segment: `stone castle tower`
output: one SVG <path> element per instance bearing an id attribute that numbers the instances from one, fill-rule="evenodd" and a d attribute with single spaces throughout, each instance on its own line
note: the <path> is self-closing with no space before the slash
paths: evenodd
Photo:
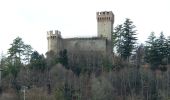
<path id="1" fill-rule="evenodd" d="M 97 21 L 97 27 L 98 37 L 108 37 L 106 38 L 110 41 L 112 41 L 112 34 L 113 30 L 114 16 L 112 12 L 111 11 L 107 12 L 106 11 L 104 12 L 98 12 L 96 13 Z"/>
<path id="2" fill-rule="evenodd" d="M 61 32 L 57 30 L 55 31 L 48 31 L 47 33 L 48 47 L 48 51 L 53 51 L 57 53 L 58 53 L 62 50 L 66 49 L 69 52 L 67 53 L 72 53 L 76 51 L 83 52 L 99 52 L 103 54 L 113 55 L 112 54 L 113 50 L 112 49 L 112 34 L 113 30 L 114 16 L 112 12 L 113 11 L 101 11 L 103 12 L 98 12 L 96 13 L 97 23 L 97 29 L 98 35 L 96 37 L 84 38 L 65 38 L 63 39 L 61 35 Z"/>
<path id="3" fill-rule="evenodd" d="M 61 32 L 57 30 L 53 31 L 55 32 L 51 31 L 48 31 L 47 34 L 48 47 L 48 51 L 53 51 L 58 53 L 58 52 L 62 50 L 62 41 Z"/>
<path id="4" fill-rule="evenodd" d="M 97 27 L 98 37 L 106 37 L 107 39 L 107 46 L 108 44 L 107 48 L 107 52 L 111 53 L 113 52 L 112 43 L 113 39 L 112 37 L 113 29 L 114 17 L 114 13 L 113 15 L 112 11 L 106 11 L 102 12 L 98 12 L 96 13 L 97 21 Z"/>

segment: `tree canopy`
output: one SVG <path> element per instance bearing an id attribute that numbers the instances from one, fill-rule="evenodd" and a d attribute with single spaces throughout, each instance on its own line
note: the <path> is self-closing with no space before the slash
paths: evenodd
<path id="1" fill-rule="evenodd" d="M 117 38 L 116 42 L 117 52 L 121 57 L 122 58 L 125 60 L 129 59 L 129 56 L 130 58 L 132 52 L 134 48 L 136 43 L 137 37 L 135 37 L 136 33 L 135 27 L 136 27 L 131 20 L 127 18 L 123 24 L 119 25 L 116 27 L 115 28 L 114 34 L 118 34 L 113 36 L 117 36 Z"/>

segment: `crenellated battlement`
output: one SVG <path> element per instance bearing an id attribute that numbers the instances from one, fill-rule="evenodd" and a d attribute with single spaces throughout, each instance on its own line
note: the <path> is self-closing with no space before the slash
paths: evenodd
<path id="1" fill-rule="evenodd" d="M 53 31 L 52 29 L 51 31 L 47 31 L 47 38 L 63 38 L 61 36 L 61 32 L 57 30 Z"/>
<path id="2" fill-rule="evenodd" d="M 62 42 L 63 40 L 61 36 L 61 32 L 57 30 L 53 30 L 55 31 L 52 30 L 51 31 L 47 31 L 47 35 L 48 45 L 48 51 L 53 51 L 57 53 L 61 50 L 62 50 Z"/>
<path id="3" fill-rule="evenodd" d="M 112 11 L 101 11 L 103 12 L 98 12 L 96 13 L 97 21 L 112 21 L 113 23 L 114 19 L 114 13 L 113 15 Z"/>

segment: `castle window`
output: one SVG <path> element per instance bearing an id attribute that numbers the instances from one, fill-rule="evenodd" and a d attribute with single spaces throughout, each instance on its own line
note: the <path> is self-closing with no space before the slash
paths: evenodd
<path id="1" fill-rule="evenodd" d="M 100 15 L 99 11 L 97 14 Z"/>
<path id="2" fill-rule="evenodd" d="M 105 12 L 102 13 L 105 14 Z"/>
<path id="3" fill-rule="evenodd" d="M 109 12 L 106 13 L 109 15 Z"/>

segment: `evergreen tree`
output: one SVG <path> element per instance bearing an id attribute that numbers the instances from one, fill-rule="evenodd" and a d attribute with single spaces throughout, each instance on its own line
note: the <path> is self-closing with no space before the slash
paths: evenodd
<path id="1" fill-rule="evenodd" d="M 32 47 L 29 45 L 24 44 L 24 41 L 23 43 L 22 38 L 18 37 L 12 41 L 14 42 L 12 43 L 10 48 L 8 50 L 8 55 L 7 59 L 6 63 L 7 61 L 6 67 L 7 65 L 6 72 L 7 70 L 8 74 L 12 74 L 14 77 L 15 78 L 20 70 L 20 67 L 23 66 L 22 62 L 24 61 L 22 60 L 29 58 L 30 56 L 29 52 L 32 52 Z"/>
<path id="2" fill-rule="evenodd" d="M 17 60 L 21 63 L 21 57 L 24 51 L 24 43 L 20 37 L 18 37 L 12 41 L 14 42 L 12 43 L 10 49 L 9 47 L 8 52 L 9 56 L 8 56 L 11 60 L 11 62 L 12 60 L 14 64 L 15 62 L 16 64 Z"/>
<path id="3" fill-rule="evenodd" d="M 167 56 L 168 64 L 170 64 L 170 35 L 167 40 Z"/>
<path id="4" fill-rule="evenodd" d="M 33 53 L 31 45 L 24 45 L 24 49 L 23 53 L 24 57 L 23 59 L 26 64 L 28 64 L 30 61 L 31 54 Z"/>
<path id="5" fill-rule="evenodd" d="M 131 55 L 132 52 L 134 48 L 137 38 L 135 37 L 136 33 L 136 30 L 133 29 L 136 27 L 131 20 L 127 18 L 124 23 L 123 25 L 118 25 L 115 29 L 115 34 L 119 35 L 118 36 L 117 47 L 117 52 L 121 57 L 122 58 L 125 60 L 128 60 Z"/>
<path id="6" fill-rule="evenodd" d="M 23 43 L 22 38 L 18 37 L 12 41 L 14 42 L 12 43 L 10 48 L 8 50 L 8 56 L 9 54 L 8 58 L 10 58 L 13 63 L 17 62 L 22 63 L 24 60 L 27 64 L 29 62 L 32 51 L 32 47 L 30 45 L 24 44 L 24 41 Z"/>
<path id="7" fill-rule="evenodd" d="M 31 58 L 30 61 L 31 67 L 30 68 L 34 70 L 38 70 L 43 71 L 46 69 L 46 65 L 44 56 L 39 54 L 37 51 L 35 51 L 31 54 Z"/>
<path id="8" fill-rule="evenodd" d="M 114 49 L 114 48 L 117 44 L 118 46 L 120 42 L 119 40 L 121 39 L 121 35 L 123 32 L 122 31 L 122 27 L 123 29 L 122 25 L 118 25 L 117 28 L 116 26 L 112 35 L 113 43 L 112 41 L 113 47 L 113 51 Z M 118 44 L 118 42 L 119 42 L 119 43 Z"/>
<path id="9" fill-rule="evenodd" d="M 158 61 L 159 61 L 157 49 L 158 49 L 157 46 L 155 33 L 153 32 L 151 32 L 150 37 L 149 35 L 147 42 L 146 40 L 145 53 L 145 60 L 148 64 L 149 62 L 151 66 L 151 69 L 155 70 L 156 68 L 157 70 L 158 65 Z"/>
<path id="10" fill-rule="evenodd" d="M 164 36 L 163 32 L 162 31 L 159 37 L 160 38 L 156 38 L 155 34 L 154 36 L 154 32 L 152 32 L 148 39 L 148 41 L 146 41 L 145 52 L 145 61 L 151 65 L 151 68 L 152 70 L 159 69 L 159 65 L 166 65 L 166 62 L 168 61 L 166 61 L 168 53 L 168 49 L 167 49 L 168 47 L 167 40 Z"/>
<path id="11" fill-rule="evenodd" d="M 167 48 L 167 40 L 164 35 L 162 31 L 158 39 L 156 40 L 158 51 L 157 51 L 159 56 L 158 56 L 160 60 L 160 62 L 158 63 L 162 64 L 166 64 L 165 59 L 166 61 L 167 55 L 167 51 L 168 53 Z"/>
<path id="12" fill-rule="evenodd" d="M 123 47 L 122 43 L 123 41 L 123 34 L 122 36 L 123 32 L 123 26 L 121 25 L 117 25 L 119 26 L 115 27 L 114 31 L 115 29 L 114 34 L 115 37 L 117 37 L 113 39 L 114 44 L 113 42 L 114 45 L 115 43 L 117 50 L 118 54 L 119 53 L 123 52 L 120 50 L 123 50 L 122 46 Z"/>
<path id="13" fill-rule="evenodd" d="M 26 52 L 25 46 L 26 46 L 22 40 L 22 38 L 18 37 L 12 41 L 14 42 L 12 43 L 10 48 L 8 50 L 8 55 L 6 63 L 6 67 L 4 71 L 5 71 L 6 75 L 12 75 L 11 79 L 12 77 L 11 84 L 12 82 L 12 87 L 18 91 L 16 92 L 19 92 L 20 86 L 19 86 L 17 81 L 16 79 L 18 75 L 18 74 L 20 71 L 21 67 L 23 67 L 23 63 L 22 62 L 25 55 L 24 54 L 25 50 Z"/>

